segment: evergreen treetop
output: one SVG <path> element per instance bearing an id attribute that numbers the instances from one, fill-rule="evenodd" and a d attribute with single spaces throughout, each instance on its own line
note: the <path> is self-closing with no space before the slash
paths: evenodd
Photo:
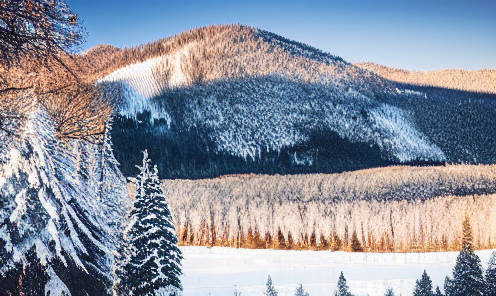
<path id="1" fill-rule="evenodd" d="M 337 284 L 337 289 L 334 293 L 335 296 L 351 296 L 353 295 L 349 292 L 349 288 L 346 282 L 346 280 L 344 276 L 342 270 Z"/>
<path id="2" fill-rule="evenodd" d="M 433 295 L 432 286 L 432 281 L 424 269 L 421 279 L 416 281 L 416 285 L 414 289 L 413 296 L 431 296 Z"/>
<path id="3" fill-rule="evenodd" d="M 384 296 L 395 296 L 393 289 L 390 287 L 389 286 L 386 290 L 386 292 Z"/>
<path id="4" fill-rule="evenodd" d="M 438 287 L 437 285 L 436 290 L 434 294 L 434 296 L 443 296 L 443 295 L 440 290 L 439 285 Z"/>
<path id="5" fill-rule="evenodd" d="M 121 280 L 119 284 L 121 294 L 142 295 L 157 295 L 157 290 L 174 288 L 178 291 L 183 289 L 179 277 L 182 273 L 180 262 L 183 258 L 180 250 L 177 246 L 177 237 L 170 212 L 158 178 L 157 166 L 151 171 L 147 152 L 145 149 L 142 166 L 137 166 L 140 170 L 139 176 L 132 181 L 136 184 L 137 194 L 131 214 L 131 220 L 124 234 L 124 239 L 128 245 L 123 248 L 124 258 L 121 268 L 116 271 Z"/>
<path id="6" fill-rule="evenodd" d="M 472 232 L 469 219 L 467 216 L 463 222 L 463 228 L 462 249 L 456 260 L 456 264 L 453 270 L 453 279 L 446 278 L 445 285 L 445 294 L 448 296 L 479 296 L 484 294 L 484 284 L 483 273 L 479 257 L 474 252 L 473 247 Z"/>
<path id="7" fill-rule="evenodd" d="M 488 267 L 485 274 L 485 283 L 484 294 L 485 296 L 496 295 L 496 252 L 493 252 L 489 260 Z"/>
<path id="8" fill-rule="evenodd" d="M 275 289 L 272 283 L 272 281 L 270 276 L 269 274 L 268 279 L 266 285 L 266 290 L 262 293 L 267 296 L 277 296 L 278 294 L 278 293 Z"/>
<path id="9" fill-rule="evenodd" d="M 301 283 L 300 286 L 296 289 L 295 294 L 295 296 L 309 296 L 309 295 L 303 288 Z"/>

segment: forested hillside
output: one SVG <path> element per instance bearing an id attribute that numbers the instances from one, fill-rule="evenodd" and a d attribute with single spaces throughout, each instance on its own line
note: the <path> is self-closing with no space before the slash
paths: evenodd
<path id="1" fill-rule="evenodd" d="M 450 163 L 493 164 L 496 160 L 496 131 L 489 127 L 496 124 L 496 95 L 393 82 L 311 47 L 262 30 L 236 25 L 196 29 L 128 52 L 150 58 L 115 71 L 99 80 L 100 83 L 109 82 L 121 85 L 121 104 L 114 124 L 115 154 L 125 175 L 135 174 L 134 163 L 139 162 L 139 152 L 147 148 L 151 158 L 157 162 L 162 178 L 205 178 L 238 173 L 290 174 L 309 173 L 332 173 L 399 164 L 428 165 Z M 102 47 L 108 52 L 119 52 L 114 56 L 125 56 L 116 49 Z M 97 48 L 86 55 L 96 55 Z"/>

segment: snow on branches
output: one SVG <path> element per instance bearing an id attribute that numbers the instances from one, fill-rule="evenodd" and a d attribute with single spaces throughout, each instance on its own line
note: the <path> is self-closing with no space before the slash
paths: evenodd
<path id="1" fill-rule="evenodd" d="M 174 225 L 165 196 L 162 191 L 158 177 L 158 171 L 155 165 L 151 171 L 147 152 L 145 149 L 142 166 L 137 166 L 140 172 L 136 179 L 132 179 L 137 188 L 137 194 L 130 217 L 130 222 L 124 233 L 124 245 L 121 251 L 121 259 L 115 273 L 119 279 L 116 285 L 116 292 L 120 295 L 158 295 L 158 290 L 168 288 L 174 293 L 178 293 L 182 288 L 179 277 L 182 273 L 181 266 L 182 253 L 177 245 L 178 242 Z"/>

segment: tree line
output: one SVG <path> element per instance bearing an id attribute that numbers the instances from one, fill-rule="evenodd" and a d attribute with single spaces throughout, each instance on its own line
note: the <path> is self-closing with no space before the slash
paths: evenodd
<path id="1" fill-rule="evenodd" d="M 356 250 L 361 248 L 365 251 L 431 251 L 458 250 L 461 245 L 462 230 L 458 222 L 467 214 L 472 220 L 476 249 L 493 248 L 496 234 L 494 209 L 496 205 L 491 187 L 494 171 L 491 166 L 456 166 L 422 168 L 394 167 L 338 174 L 269 176 L 259 175 L 241 175 L 205 180 L 163 180 L 162 185 L 166 194 L 179 237 L 179 243 L 183 245 L 212 245 L 251 248 Z M 489 190 L 484 192 L 470 190 Z M 134 195 L 131 187 L 130 196 Z"/>
<path id="2" fill-rule="evenodd" d="M 433 287 L 431 278 L 424 269 L 420 279 L 416 280 L 415 286 L 412 292 L 412 296 L 491 296 L 496 295 L 496 252 L 493 252 L 489 260 L 488 266 L 485 272 L 482 269 L 480 260 L 474 252 L 473 243 L 473 236 L 469 218 L 465 217 L 462 223 L 463 232 L 462 245 L 461 250 L 456 260 L 456 264 L 453 270 L 452 278 L 447 276 L 445 279 L 443 293 L 439 287 Z M 342 271 L 337 282 L 337 287 L 333 294 L 335 296 L 353 296 Z M 275 288 L 269 274 L 266 284 L 266 288 L 262 293 L 267 296 L 277 296 L 279 292 Z M 296 288 L 294 296 L 311 296 L 304 290 L 301 284 Z M 395 296 L 393 287 L 387 287 L 383 296 Z M 239 296 L 243 295 L 235 288 L 234 296 Z"/>

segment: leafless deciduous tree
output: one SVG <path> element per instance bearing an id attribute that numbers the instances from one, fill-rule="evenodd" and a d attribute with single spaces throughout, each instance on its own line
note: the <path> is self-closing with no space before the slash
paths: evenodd
<path id="1" fill-rule="evenodd" d="M 65 0 L 0 0 L 0 65 L 4 66 L 19 65 L 24 57 L 44 63 L 48 59 L 53 58 L 60 61 L 59 54 L 70 52 L 84 41 L 86 33 L 77 14 L 70 10 Z"/>
<path id="2" fill-rule="evenodd" d="M 32 93 L 28 91 L 24 91 L 22 96 L 19 96 L 19 91 L 6 91 L 0 95 L 0 138 L 2 133 L 8 136 L 13 136 L 17 135 L 19 126 L 21 121 L 25 119 L 27 115 L 31 112 L 36 104 L 36 100 Z"/>
<path id="3" fill-rule="evenodd" d="M 60 139 L 78 138 L 93 139 L 103 134 L 105 123 L 112 113 L 115 101 L 110 98 L 111 93 L 101 91 L 102 86 L 95 86 L 85 79 L 84 70 L 81 68 L 74 52 L 85 39 L 86 32 L 77 14 L 70 10 L 65 0 L 0 0 L 0 128 L 6 133 L 11 133 L 12 120 L 22 120 L 27 114 L 27 106 L 31 107 L 41 105 L 46 109 L 55 124 L 57 135 Z M 7 130 L 7 123 L 11 124 Z"/>
<path id="4" fill-rule="evenodd" d="M 40 95 L 40 102 L 48 112 L 55 123 L 55 127 L 57 135 L 60 139 L 81 138 L 89 140 L 103 135 L 105 124 L 108 119 L 113 113 L 115 101 L 112 93 L 108 91 L 103 91 L 104 85 L 96 86 L 92 84 L 78 83 L 80 84 L 71 84 L 58 89 L 47 92 Z M 119 88 L 113 88 L 114 91 Z"/>

